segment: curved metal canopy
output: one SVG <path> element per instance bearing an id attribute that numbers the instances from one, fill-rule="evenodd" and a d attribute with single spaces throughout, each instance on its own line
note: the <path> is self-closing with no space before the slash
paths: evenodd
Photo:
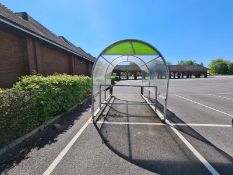
<path id="1" fill-rule="evenodd" d="M 109 46 L 101 52 L 97 59 L 95 64 L 93 67 L 92 75 L 93 81 L 93 94 L 94 102 L 97 103 L 100 101 L 94 98 L 98 98 L 98 94 L 102 93 L 102 89 L 99 89 L 100 85 L 111 85 L 111 78 L 112 72 L 115 66 L 123 62 L 133 62 L 137 64 L 143 72 L 143 76 L 142 85 L 150 85 L 157 86 L 158 94 L 164 97 L 165 102 L 167 98 L 168 80 L 168 68 L 165 60 L 161 53 L 157 49 L 151 45 L 145 42 L 140 40 L 130 39 L 125 39 L 127 40 L 122 40 L 114 43 Z M 94 108 L 100 106 L 93 104 Z"/>

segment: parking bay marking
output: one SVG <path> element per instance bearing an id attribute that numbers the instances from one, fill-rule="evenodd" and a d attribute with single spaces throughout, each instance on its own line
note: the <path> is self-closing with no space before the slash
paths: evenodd
<path id="1" fill-rule="evenodd" d="M 185 140 L 185 137 L 175 128 L 170 125 L 173 125 L 167 120 L 166 119 L 167 122 L 170 126 L 170 127 L 174 132 L 181 140 L 187 147 L 196 157 L 209 171 L 212 175 L 220 175 L 210 163 L 191 145 L 191 142 L 190 144 L 186 138 Z"/>
<path id="2" fill-rule="evenodd" d="M 192 100 L 182 96 L 175 94 L 175 96 L 176 96 L 183 99 L 191 102 L 202 106 L 204 107 L 215 111 L 221 113 L 230 117 L 233 118 L 233 115 L 227 113 L 222 111 L 209 106 L 203 104 Z"/>
<path id="3" fill-rule="evenodd" d="M 92 119 L 92 117 L 90 117 L 87 121 L 82 127 L 70 141 L 65 147 L 59 154 L 46 170 L 43 174 L 44 175 L 50 175 L 52 172 L 60 162 L 70 149 L 76 141 L 87 127 L 91 121 Z"/>
<path id="4" fill-rule="evenodd" d="M 150 126 L 148 125 L 157 126 L 163 126 L 167 124 L 162 123 L 146 122 L 148 123 L 142 122 L 117 122 L 101 121 L 96 122 L 99 124 L 103 124 L 120 125 L 146 125 Z M 205 127 L 232 127 L 232 125 L 222 124 L 210 124 L 194 123 L 170 123 L 171 126 L 188 126 Z"/>
<path id="5" fill-rule="evenodd" d="M 46 170 L 43 174 L 44 175 L 50 175 L 52 172 L 60 162 L 76 141 L 89 124 L 91 122 L 91 118 L 88 119 L 88 120 L 83 126 L 77 133 L 70 141 L 66 146 L 59 154 Z M 213 175 L 217 175 L 219 174 L 207 161 L 190 143 L 186 140 L 176 128 L 172 127 L 172 125 L 179 125 L 177 124 L 173 124 L 169 122 L 168 124 L 169 124 L 171 128 L 176 134 L 194 154 L 203 164 Z M 233 118 L 233 115 L 231 115 L 222 111 L 216 109 L 202 104 L 186 98 L 178 95 L 176 95 L 176 96 L 192 102 L 198 104 L 207 108 L 211 109 L 229 116 Z M 208 124 L 204 124 L 207 126 L 208 126 Z M 209 126 L 211 126 L 210 123 Z M 186 124 L 181 124 L 184 125 Z M 202 125 L 204 126 L 203 123 Z M 158 123 L 157 125 L 159 125 Z M 197 124 L 196 125 L 197 127 Z"/>

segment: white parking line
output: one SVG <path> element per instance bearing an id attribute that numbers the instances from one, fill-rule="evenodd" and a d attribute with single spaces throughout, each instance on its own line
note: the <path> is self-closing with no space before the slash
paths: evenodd
<path id="1" fill-rule="evenodd" d="M 180 98 L 184 99 L 193 103 L 200 105 L 204 107 L 215 111 L 223 114 L 233 118 L 233 115 L 231 114 L 229 114 L 220 110 L 214 108 L 203 104 L 192 100 L 176 94 L 174 95 Z"/>
<path id="2" fill-rule="evenodd" d="M 171 126 L 170 127 L 174 132 L 181 140 L 187 147 L 196 157 L 209 171 L 212 175 L 220 175 L 210 163 L 195 149 L 185 138 L 177 129 Z M 171 125 L 171 123 L 167 120 L 166 120 L 169 125 Z"/>
<path id="3" fill-rule="evenodd" d="M 225 92 L 223 93 L 215 93 L 218 94 L 233 94 L 233 92 Z"/>
<path id="4" fill-rule="evenodd" d="M 218 127 L 216 126 L 225 127 L 231 127 L 231 125 L 227 125 L 207 124 L 188 124 L 170 123 L 167 119 L 167 122 L 175 133 L 184 143 L 189 149 L 203 164 L 213 175 L 219 175 L 219 174 L 208 162 L 195 148 L 191 145 L 177 129 L 172 126 L 178 125 L 183 126 L 187 125 L 188 126 L 213 126 Z M 76 134 L 65 147 L 54 160 L 49 166 L 43 174 L 44 175 L 50 175 L 52 172 L 60 162 L 70 149 L 83 132 L 87 127 L 91 121 L 91 116 L 88 120 Z M 178 95 L 176 95 L 176 96 L 192 102 L 208 108 L 224 114 L 229 116 L 233 118 L 233 115 L 229 114 L 226 113 L 208 106 L 202 104 L 186 98 Z M 137 125 L 141 124 L 148 125 L 165 125 L 162 123 L 136 123 L 131 123 L 132 124 L 136 124 Z M 113 124 L 131 124 L 126 122 L 117 123 L 119 122 L 108 122 L 106 123 Z"/>
<path id="5" fill-rule="evenodd" d="M 51 173 L 63 158 L 67 153 L 72 146 L 80 136 L 82 133 L 86 128 L 91 121 L 92 119 L 92 118 L 91 116 L 88 120 L 76 134 L 70 141 L 66 146 L 59 154 L 55 159 L 50 165 L 47 169 L 43 174 L 44 175 L 50 175 Z M 100 110 L 99 107 L 94 113 L 94 117 Z M 104 102 L 106 102 L 111 96 L 112 95 L 108 95 L 108 96 Z M 103 106 L 102 104 L 101 107 Z"/>
<path id="6" fill-rule="evenodd" d="M 171 123 L 172 126 L 190 126 L 205 127 L 233 127 L 232 125 L 220 124 L 204 124 L 192 123 L 188 124 L 184 123 Z"/>
<path id="7" fill-rule="evenodd" d="M 177 129 L 172 126 L 178 125 L 182 125 L 184 126 L 186 124 L 179 124 L 171 123 L 167 120 L 166 120 L 168 125 L 187 147 L 196 157 L 209 171 L 212 175 L 220 175 L 210 163 L 194 148 Z M 127 125 L 160 125 L 166 125 L 162 123 L 146 123 L 128 122 L 114 122 L 100 121 L 102 122 L 97 122 L 100 123 L 112 124 Z M 206 125 L 211 126 L 211 124 L 201 124 L 202 125 Z M 212 124 L 214 127 L 215 125 Z M 196 124 L 195 124 L 196 126 L 198 125 Z"/>
<path id="8" fill-rule="evenodd" d="M 91 121 L 92 117 L 91 116 L 88 120 L 76 134 L 70 141 L 66 146 L 59 154 L 55 159 L 50 165 L 47 169 L 43 174 L 44 175 L 50 175 L 55 168 L 67 153 L 69 151 L 72 146 L 80 136 L 82 133 L 84 131 Z"/>
<path id="9" fill-rule="evenodd" d="M 211 94 L 207 93 L 209 94 L 191 94 L 194 95 L 198 95 L 205 96 L 206 95 L 213 96 L 226 99 L 228 100 L 232 100 L 233 102 L 233 99 L 231 98 L 226 97 L 218 95 L 215 95 L 220 93 Z M 175 95 L 175 94 L 174 93 L 174 95 Z"/>
<path id="10" fill-rule="evenodd" d="M 232 100 L 233 102 L 233 99 L 231 98 L 226 97 L 218 95 L 212 94 L 209 95 L 213 96 L 225 99 L 230 100 Z"/>
<path id="11" fill-rule="evenodd" d="M 117 122 L 101 121 L 96 122 L 99 124 L 103 124 L 120 125 L 148 125 L 163 126 L 167 124 L 162 123 L 146 122 Z M 189 126 L 206 127 L 233 127 L 232 125 L 220 124 L 208 124 L 192 123 L 187 124 L 185 123 L 170 123 L 171 126 Z"/>
<path id="12" fill-rule="evenodd" d="M 99 124 L 99 123 L 102 124 L 106 124 L 121 125 L 161 125 L 159 126 L 164 125 L 166 124 L 163 123 L 154 123 L 150 122 L 152 123 L 148 122 L 150 123 L 136 122 L 115 122 L 101 121 L 96 122 Z"/>

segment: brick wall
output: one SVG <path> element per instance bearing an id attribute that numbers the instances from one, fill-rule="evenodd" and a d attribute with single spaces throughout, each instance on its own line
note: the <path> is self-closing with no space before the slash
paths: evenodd
<path id="1" fill-rule="evenodd" d="M 85 61 L 77 57 L 76 57 L 74 62 L 75 66 L 75 74 L 82 75 L 89 75 L 88 68 L 88 62 Z"/>
<path id="2" fill-rule="evenodd" d="M 26 42 L 24 38 L 17 36 L 1 31 L 0 32 L 0 87 L 6 88 L 12 86 L 12 84 L 18 80 L 18 77 L 24 75 L 28 73 L 28 64 L 25 47 L 26 46 Z"/>
<path id="3" fill-rule="evenodd" d="M 29 36 L 21 35 L 12 32 L 0 31 L 0 88 L 5 88 L 10 87 L 17 81 L 20 76 L 24 75 L 29 74 L 35 71 L 41 74 L 47 75 L 55 72 L 60 73 L 64 73 L 82 75 L 91 75 L 91 70 L 93 64 L 77 56 L 57 48 L 51 46 L 44 43 L 43 42 Z"/>
<path id="4" fill-rule="evenodd" d="M 50 48 L 42 44 L 40 46 L 40 64 L 38 64 L 39 73 L 46 74 L 44 75 L 52 74 L 55 72 L 60 73 L 64 73 L 73 74 L 72 67 L 72 56 L 68 54 L 66 54 L 61 51 L 55 50 L 57 49 Z"/>

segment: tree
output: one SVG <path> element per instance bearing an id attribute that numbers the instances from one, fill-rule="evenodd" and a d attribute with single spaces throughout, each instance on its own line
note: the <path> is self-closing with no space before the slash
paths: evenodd
<path id="1" fill-rule="evenodd" d="M 221 58 L 217 58 L 217 59 L 211 61 L 208 67 L 209 67 L 210 71 L 210 73 L 215 74 L 227 74 L 228 72 L 228 66 L 227 61 Z"/>
<path id="2" fill-rule="evenodd" d="M 138 65 L 134 62 L 129 62 L 129 65 Z"/>
<path id="3" fill-rule="evenodd" d="M 178 60 L 178 65 L 198 65 L 195 60 L 180 60 L 179 62 Z"/>
<path id="4" fill-rule="evenodd" d="M 228 65 L 228 70 L 229 74 L 233 74 L 233 62 L 230 62 Z"/>

